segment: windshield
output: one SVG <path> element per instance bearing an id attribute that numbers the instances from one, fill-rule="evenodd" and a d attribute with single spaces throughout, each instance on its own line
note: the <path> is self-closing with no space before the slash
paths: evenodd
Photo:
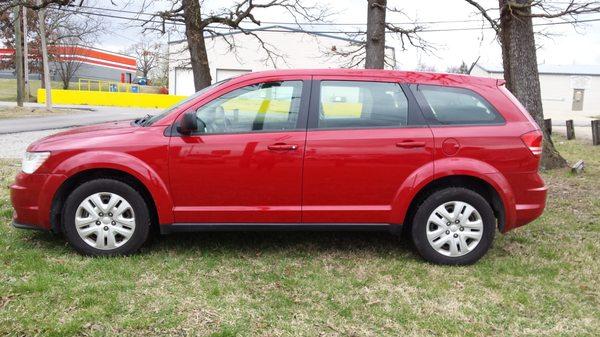
<path id="1" fill-rule="evenodd" d="M 228 81 L 230 79 L 227 79 L 216 82 L 209 86 L 204 88 L 197 92 L 191 95 L 185 99 L 168 108 L 164 111 L 158 115 L 152 116 L 145 120 L 140 124 L 143 126 L 148 126 L 163 118 L 173 111 L 179 107 L 211 90 Z"/>

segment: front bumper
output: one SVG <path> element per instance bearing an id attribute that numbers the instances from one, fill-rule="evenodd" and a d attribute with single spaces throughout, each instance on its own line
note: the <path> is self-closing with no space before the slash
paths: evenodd
<path id="1" fill-rule="evenodd" d="M 13 220 L 12 225 L 15 228 L 20 229 L 35 230 L 46 231 L 48 230 L 34 225 L 26 224 L 19 223 Z"/>
<path id="2" fill-rule="evenodd" d="M 12 204 L 14 209 L 13 218 L 13 226 L 17 228 L 34 228 L 42 230 L 51 230 L 50 212 L 53 198 L 58 188 L 65 179 L 65 176 L 56 174 L 27 174 L 20 172 L 16 177 L 14 183 L 10 185 L 10 195 Z"/>

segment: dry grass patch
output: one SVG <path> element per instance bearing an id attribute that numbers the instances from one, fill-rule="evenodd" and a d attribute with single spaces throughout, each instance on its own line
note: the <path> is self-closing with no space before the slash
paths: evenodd
<path id="1" fill-rule="evenodd" d="M 0 119 L 24 118 L 31 117 L 37 117 L 58 115 L 62 115 L 76 113 L 81 113 L 86 111 L 84 110 L 75 109 L 59 108 L 55 108 L 51 109 L 32 107 L 0 107 Z"/>

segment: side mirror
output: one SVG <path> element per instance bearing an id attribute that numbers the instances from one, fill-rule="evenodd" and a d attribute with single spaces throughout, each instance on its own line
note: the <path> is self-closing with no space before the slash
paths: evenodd
<path id="1" fill-rule="evenodd" d="M 195 112 L 188 112 L 187 114 L 186 112 L 180 122 L 179 126 L 177 126 L 177 130 L 180 134 L 185 135 L 189 135 L 194 132 L 198 130 L 198 123 L 197 118 Z"/>

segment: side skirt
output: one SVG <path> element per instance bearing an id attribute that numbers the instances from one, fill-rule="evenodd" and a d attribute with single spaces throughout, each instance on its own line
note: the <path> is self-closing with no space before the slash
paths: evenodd
<path id="1" fill-rule="evenodd" d="M 387 231 L 395 233 L 401 228 L 401 225 L 375 223 L 371 224 L 365 223 L 274 223 L 263 224 L 255 223 L 173 223 L 175 224 L 160 225 L 160 234 L 167 234 L 181 232 L 207 232 L 240 231 Z"/>

